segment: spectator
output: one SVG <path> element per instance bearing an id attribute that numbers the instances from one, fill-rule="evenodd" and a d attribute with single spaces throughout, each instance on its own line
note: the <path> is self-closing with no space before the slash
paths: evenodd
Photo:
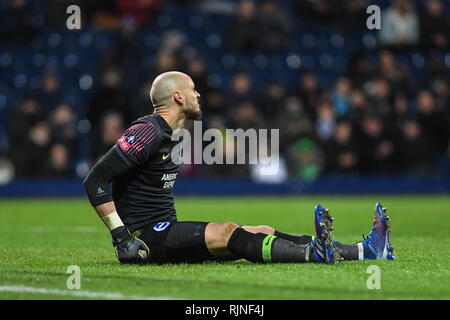
<path id="1" fill-rule="evenodd" d="M 161 8 L 160 0 L 117 0 L 117 5 L 119 13 L 122 17 L 126 16 L 130 16 L 140 24 L 143 24 L 147 23 L 155 17 L 160 12 Z"/>
<path id="2" fill-rule="evenodd" d="M 440 110 L 447 113 L 448 116 L 450 116 L 450 81 L 444 78 L 436 78 L 431 81 L 430 86 L 432 88 L 432 92 L 435 97 L 437 107 L 438 105 L 438 110 Z"/>
<path id="3" fill-rule="evenodd" d="M 399 148 L 399 154 L 401 157 L 401 167 L 403 172 L 409 174 L 432 174 L 435 166 L 435 155 L 433 152 L 432 148 L 426 138 L 422 133 L 422 129 L 420 125 L 417 121 L 409 119 L 402 123 L 400 128 L 401 136 L 401 143 Z"/>
<path id="4" fill-rule="evenodd" d="M 392 121 L 398 125 L 404 122 L 408 117 L 412 115 L 410 104 L 408 98 L 405 94 L 400 92 L 401 93 L 396 94 L 395 98 L 394 99 L 393 109 L 391 113 Z"/>
<path id="5" fill-rule="evenodd" d="M 33 177 L 40 176 L 45 166 L 45 164 L 50 147 L 51 141 L 51 134 L 50 130 L 49 125 L 46 121 L 41 121 L 31 128 L 28 135 L 26 143 L 26 151 L 27 161 L 24 174 L 23 176 Z"/>
<path id="6" fill-rule="evenodd" d="M 173 70 L 177 70 L 180 69 L 181 64 L 179 60 L 175 54 L 169 53 L 171 54 L 161 54 L 154 60 L 156 60 L 155 67 L 152 71 L 153 76 L 150 77 L 152 80 L 161 73 Z"/>
<path id="7" fill-rule="evenodd" d="M 252 81 L 249 74 L 245 72 L 237 72 L 233 77 L 231 81 L 230 89 L 227 97 L 228 105 L 232 108 L 245 101 L 252 101 L 251 88 L 252 90 Z"/>
<path id="8" fill-rule="evenodd" d="M 240 0 L 236 10 L 231 20 L 228 34 L 231 36 L 228 39 L 229 46 L 233 49 L 244 52 L 252 50 L 256 48 L 258 39 L 258 30 L 256 10 L 256 6 L 254 0 Z"/>
<path id="9" fill-rule="evenodd" d="M 15 45 L 28 45 L 37 33 L 37 29 L 33 22 L 33 16 L 35 14 L 26 0 L 11 0 L 7 6 L 0 8 L 0 43 L 3 46 L 14 44 Z"/>
<path id="10" fill-rule="evenodd" d="M 374 66 L 371 65 L 367 56 L 364 52 L 359 51 L 354 55 L 350 58 L 348 67 L 345 76 L 352 80 L 352 86 L 361 89 L 364 82 L 371 78 L 374 72 Z"/>
<path id="11" fill-rule="evenodd" d="M 317 179 L 320 173 L 321 167 L 319 160 L 319 150 L 316 144 L 310 139 L 305 137 L 298 140 L 291 148 L 290 152 L 291 160 L 292 158 L 290 167 L 291 175 L 305 182 L 311 182 Z"/>
<path id="12" fill-rule="evenodd" d="M 29 146 L 29 134 L 30 128 L 34 127 L 36 124 L 44 120 L 45 118 L 37 101 L 31 98 L 27 98 L 20 102 L 12 111 L 9 121 L 8 135 L 9 137 L 9 155 L 13 161 L 17 177 L 27 176 L 29 172 L 28 164 L 30 160 L 30 156 L 28 148 Z"/>
<path id="13" fill-rule="evenodd" d="M 423 129 L 424 133 L 428 140 L 429 145 L 432 147 L 434 154 L 442 156 L 446 154 L 450 138 L 449 131 L 449 123 L 450 123 L 447 112 L 443 110 L 437 110 L 435 98 L 434 98 L 430 90 L 423 89 L 418 94 L 416 99 L 417 109 L 417 118 L 419 123 Z"/>
<path id="14" fill-rule="evenodd" d="M 208 71 L 206 63 L 200 56 L 197 56 L 187 61 L 186 73 L 187 72 L 194 82 L 197 91 L 203 96 L 207 96 L 213 88 L 209 85 L 207 79 L 208 75 Z"/>
<path id="15" fill-rule="evenodd" d="M 248 101 L 244 101 L 237 106 L 232 112 L 232 128 L 240 128 L 244 130 L 251 129 L 257 129 L 265 127 L 263 119 L 252 102 Z"/>
<path id="16" fill-rule="evenodd" d="M 92 25 L 101 30 L 118 30 L 120 23 L 120 18 L 117 5 L 117 1 L 88 0 L 84 0 L 82 8 L 82 12 L 87 19 Z"/>
<path id="17" fill-rule="evenodd" d="M 271 123 L 270 127 L 273 128 L 274 126 L 273 120 L 275 120 L 276 115 L 281 107 L 284 99 L 286 95 L 286 89 L 282 83 L 278 81 L 272 81 L 267 84 L 264 90 L 258 103 L 258 108 L 263 116 Z"/>
<path id="18" fill-rule="evenodd" d="M 94 131 L 98 128 L 105 114 L 105 113 L 113 111 L 119 113 L 126 123 L 130 123 L 130 121 L 135 120 L 130 118 L 129 103 L 130 95 L 122 86 L 122 79 L 119 72 L 114 69 L 107 69 L 102 76 L 100 85 L 93 94 L 88 105 L 87 118 L 90 122 Z"/>
<path id="19" fill-rule="evenodd" d="M 445 64 L 445 61 L 441 55 L 437 51 L 429 54 L 425 68 L 426 74 L 424 78 L 422 83 L 422 87 L 427 87 L 431 83 L 437 80 L 442 82 L 449 83 L 448 70 Z"/>
<path id="20" fill-rule="evenodd" d="M 278 52 L 287 48 L 289 36 L 292 30 L 293 24 L 289 15 L 286 13 L 277 0 L 263 0 L 257 18 L 258 35 L 256 38 L 258 42 L 258 48 L 268 52 Z"/>
<path id="21" fill-rule="evenodd" d="M 295 95 L 299 97 L 303 103 L 305 108 L 306 112 L 315 117 L 316 113 L 316 104 L 323 92 L 323 90 L 320 86 L 318 82 L 316 74 L 310 71 L 306 72 L 300 77 L 298 86 L 295 91 Z"/>
<path id="22" fill-rule="evenodd" d="M 332 20 L 334 18 L 335 14 L 332 9 L 333 3 L 325 0 L 297 0 L 297 10 L 298 14 L 301 18 L 302 25 L 312 26 L 316 23 L 323 24 L 329 24 Z"/>
<path id="23" fill-rule="evenodd" d="M 205 116 L 206 120 L 208 120 L 210 116 L 222 116 L 226 114 L 226 100 L 223 93 L 217 89 L 213 89 L 205 95 L 202 94 L 204 97 L 203 101 L 205 101 L 205 103 L 201 105 L 203 111 Z"/>
<path id="24" fill-rule="evenodd" d="M 280 140 L 280 152 L 288 151 L 286 150 L 303 136 L 314 136 L 314 128 L 310 117 L 306 112 L 301 100 L 295 96 L 288 96 L 281 107 L 281 111 L 277 113 L 276 122 L 276 128 L 279 128 Z"/>
<path id="25" fill-rule="evenodd" d="M 245 160 L 245 164 L 238 164 L 238 156 L 242 157 L 242 153 L 238 154 L 239 151 L 237 147 L 236 139 L 227 139 L 227 135 L 225 133 L 226 128 L 224 119 L 220 117 L 214 117 L 209 125 L 214 128 L 218 128 L 222 132 L 223 140 L 223 147 L 221 156 L 222 164 L 216 163 L 207 166 L 204 171 L 208 177 L 237 178 L 245 178 L 250 177 L 250 171 L 248 151 L 248 144 L 246 141 Z M 230 129 L 236 130 L 240 127 L 234 127 Z"/>
<path id="26" fill-rule="evenodd" d="M 368 105 L 367 98 L 362 90 L 355 88 L 350 92 L 349 101 L 349 108 L 350 108 L 348 116 L 348 120 L 349 120 L 354 124 L 355 124 L 359 123 L 362 119 L 364 114 L 366 113 L 368 109 Z"/>
<path id="27" fill-rule="evenodd" d="M 381 77 L 384 78 L 392 83 L 396 83 L 398 76 L 398 70 L 397 72 L 398 65 L 396 62 L 394 54 L 390 50 L 384 49 L 386 50 L 381 50 L 378 56 L 378 70 L 377 74 Z"/>
<path id="28" fill-rule="evenodd" d="M 358 145 L 352 133 L 352 127 L 349 121 L 343 120 L 337 124 L 332 138 L 327 144 L 326 142 L 323 148 L 325 157 L 324 172 L 329 173 L 342 173 L 340 174 L 356 173 L 358 168 Z"/>
<path id="29" fill-rule="evenodd" d="M 386 129 L 383 122 L 380 117 L 370 114 L 366 114 L 362 122 L 362 127 L 361 142 L 358 155 L 361 173 L 370 174 L 391 174 L 398 166 L 398 158 L 396 158 L 394 143 Z"/>
<path id="30" fill-rule="evenodd" d="M 169 56 L 174 58 L 177 62 L 179 64 L 181 60 L 182 53 L 185 43 L 186 38 L 180 31 L 172 30 L 162 35 L 159 45 L 157 54 L 158 60 L 162 56 Z"/>
<path id="31" fill-rule="evenodd" d="M 175 70 L 180 70 L 184 69 L 183 67 L 182 54 L 181 54 L 184 43 L 183 36 L 178 32 L 169 32 L 163 35 L 154 60 L 154 65 L 148 72 L 148 76 L 147 80 L 152 81 L 160 74 L 164 72 Z"/>
<path id="32" fill-rule="evenodd" d="M 419 21 L 412 3 L 408 0 L 396 0 L 390 7 L 383 12 L 381 19 L 380 39 L 382 44 L 390 47 L 397 48 L 410 47 L 418 42 L 419 38 Z"/>
<path id="33" fill-rule="evenodd" d="M 322 25 L 330 25 L 334 27 L 337 27 L 343 30 L 352 30 L 360 28 L 363 26 L 364 16 L 367 2 L 355 0 L 336 0 L 332 1 L 320 0 L 297 0 L 297 10 L 298 14 L 301 18 L 300 24 L 315 27 L 317 24 Z"/>
<path id="34" fill-rule="evenodd" d="M 124 122 L 122 116 L 118 113 L 114 112 L 110 112 L 104 116 L 102 120 L 102 124 L 100 129 L 94 136 L 91 147 L 90 152 L 90 157 L 91 163 L 94 163 L 102 156 L 113 146 L 117 143 L 118 140 L 121 136 L 124 130 Z"/>
<path id="35" fill-rule="evenodd" d="M 339 5 L 342 11 L 342 14 L 337 16 L 338 20 L 338 25 L 342 27 L 346 31 L 364 28 L 366 27 L 366 10 L 368 5 L 366 1 L 354 0 L 344 0 L 342 1 L 337 1 L 334 5 Z"/>
<path id="36" fill-rule="evenodd" d="M 50 150 L 49 157 L 43 169 L 42 176 L 50 178 L 74 178 L 74 171 L 70 164 L 70 158 L 69 153 L 65 145 L 59 143 L 51 146 Z"/>
<path id="37" fill-rule="evenodd" d="M 14 164 L 8 159 L 0 156 L 0 185 L 6 184 L 10 182 L 14 179 L 14 173 L 15 175 L 14 168 Z"/>
<path id="38" fill-rule="evenodd" d="M 437 49 L 444 51 L 448 50 L 449 46 L 450 31 L 450 26 L 445 14 L 444 5 L 441 0 L 427 0 L 426 2 L 425 9 L 420 17 L 420 43 L 424 50 Z"/>
<path id="39" fill-rule="evenodd" d="M 45 117 L 41 109 L 39 103 L 35 99 L 31 98 L 26 98 L 17 104 L 17 105 L 12 111 L 9 121 L 9 138 L 17 145 L 24 135 L 24 132 L 26 132 L 33 126 L 39 122 L 45 119 Z"/>
<path id="40" fill-rule="evenodd" d="M 329 139 L 332 135 L 334 131 L 336 123 L 335 111 L 334 110 L 331 103 L 327 100 L 322 100 L 318 106 L 317 117 L 315 125 L 316 132 L 319 138 L 324 141 Z"/>
<path id="41" fill-rule="evenodd" d="M 34 94 L 34 98 L 38 101 L 41 106 L 43 111 L 46 115 L 52 111 L 58 104 L 62 102 L 62 91 L 60 86 L 60 82 L 59 78 L 55 72 L 51 71 L 44 72 L 41 88 Z"/>
<path id="42" fill-rule="evenodd" d="M 144 54 L 144 49 L 136 34 L 138 27 L 137 21 L 130 17 L 124 17 L 121 21 L 119 31 L 117 35 L 110 43 L 105 52 L 105 54 L 102 60 L 102 69 L 117 69 L 122 80 L 120 87 L 133 94 L 137 94 L 137 91 L 142 82 L 143 76 L 141 67 Z"/>
<path id="43" fill-rule="evenodd" d="M 346 77 L 342 77 L 337 79 L 335 83 L 334 89 L 332 95 L 332 101 L 335 112 L 338 117 L 346 117 L 349 111 L 349 98 L 351 87 L 351 82 Z"/>
<path id="44" fill-rule="evenodd" d="M 375 113 L 381 116 L 386 120 L 389 120 L 391 109 L 391 100 L 392 102 L 391 93 L 391 88 L 387 80 L 381 77 L 378 77 L 371 83 L 373 86 L 370 92 L 369 99 L 370 110 Z"/>
<path id="45" fill-rule="evenodd" d="M 76 150 L 78 146 L 78 132 L 76 126 L 76 119 L 73 111 L 69 105 L 65 104 L 59 104 L 52 113 L 50 117 L 49 123 L 50 127 L 51 135 L 54 141 L 60 143 L 66 147 L 69 154 L 75 154 Z"/>
<path id="46" fill-rule="evenodd" d="M 389 50 L 381 50 L 378 57 L 378 70 L 375 75 L 386 80 L 393 91 L 397 91 L 410 92 L 409 70 L 406 65 L 400 65 L 396 61 L 394 54 Z"/>
<path id="47" fill-rule="evenodd" d="M 216 115 L 212 117 L 211 118 L 209 122 L 209 127 L 218 129 L 223 133 L 221 134 L 225 134 L 226 130 L 226 121 L 224 116 Z"/>

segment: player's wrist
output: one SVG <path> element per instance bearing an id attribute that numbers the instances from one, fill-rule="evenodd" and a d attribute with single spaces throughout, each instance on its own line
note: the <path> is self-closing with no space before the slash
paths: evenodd
<path id="1" fill-rule="evenodd" d="M 107 228 L 111 231 L 120 227 L 123 227 L 124 225 L 121 219 L 116 211 L 113 212 L 101 218 Z"/>
<path id="2" fill-rule="evenodd" d="M 113 245 L 116 246 L 119 244 L 132 239 L 132 236 L 129 231 L 127 227 L 123 226 L 118 227 L 110 231 L 113 241 Z"/>

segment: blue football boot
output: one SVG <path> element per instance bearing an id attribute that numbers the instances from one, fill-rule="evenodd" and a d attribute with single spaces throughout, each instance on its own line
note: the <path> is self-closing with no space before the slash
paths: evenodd
<path id="1" fill-rule="evenodd" d="M 324 208 L 320 205 L 315 206 L 315 214 L 314 216 L 316 233 L 311 242 L 310 246 L 312 250 L 316 262 L 332 264 L 337 263 L 341 261 L 341 258 L 336 247 L 335 246 L 331 234 L 333 227 L 332 225 L 333 219 L 330 215 L 328 209 Z"/>
<path id="2" fill-rule="evenodd" d="M 364 259 L 376 259 L 393 260 L 396 258 L 392 255 L 393 249 L 390 244 L 390 234 L 391 230 L 390 225 L 390 218 L 386 214 L 386 209 L 380 203 L 376 203 L 375 208 L 374 219 L 373 226 L 367 238 L 362 242 L 364 250 Z"/>

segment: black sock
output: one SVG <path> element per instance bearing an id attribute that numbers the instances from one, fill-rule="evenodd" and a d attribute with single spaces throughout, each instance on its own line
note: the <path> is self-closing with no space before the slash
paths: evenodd
<path id="1" fill-rule="evenodd" d="M 344 260 L 359 260 L 359 252 L 357 244 L 344 244 L 337 241 L 334 241 L 339 253 Z M 293 242 L 299 245 L 305 245 L 309 244 L 312 240 L 312 236 L 306 235 L 297 236 L 280 232 L 275 229 L 274 235 L 280 238 L 288 240 Z"/>
<path id="2" fill-rule="evenodd" d="M 291 241 L 292 242 L 299 245 L 309 245 L 312 240 L 312 236 L 306 235 L 304 235 L 298 236 L 285 233 L 275 230 L 274 235 L 279 238 Z M 217 256 L 215 260 L 220 261 L 231 261 L 241 259 L 241 257 L 232 252 L 228 252 Z"/>
<path id="3" fill-rule="evenodd" d="M 228 249 L 233 253 L 243 258 L 253 262 L 258 262 L 262 263 L 267 262 L 303 262 L 312 261 L 312 250 L 309 250 L 309 245 L 297 245 L 291 241 L 274 236 L 261 233 L 254 234 L 246 231 L 242 228 L 237 228 L 231 236 L 228 245 Z"/>
<path id="4" fill-rule="evenodd" d="M 279 231 L 275 230 L 274 235 L 280 238 L 288 240 L 294 242 L 295 244 L 304 245 L 310 244 L 310 243 L 312 240 L 312 236 L 307 235 L 303 235 L 299 236 L 283 233 Z"/>
<path id="5" fill-rule="evenodd" d="M 273 242 L 271 254 L 272 262 L 279 262 L 283 263 L 295 262 L 299 263 L 306 262 L 314 262 L 315 260 L 309 243 L 306 245 L 301 245 L 285 239 L 280 238 L 276 238 Z"/>
<path id="6" fill-rule="evenodd" d="M 240 227 L 235 230 L 232 234 L 230 238 L 227 246 L 230 252 L 235 254 L 247 260 L 254 262 L 264 262 L 262 251 L 262 244 L 264 239 L 267 235 L 260 233 L 254 234 L 247 231 Z"/>
<path id="7" fill-rule="evenodd" d="M 358 244 L 344 244 L 337 241 L 334 241 L 335 246 L 336 246 L 341 257 L 345 260 L 359 260 L 359 253 Z"/>

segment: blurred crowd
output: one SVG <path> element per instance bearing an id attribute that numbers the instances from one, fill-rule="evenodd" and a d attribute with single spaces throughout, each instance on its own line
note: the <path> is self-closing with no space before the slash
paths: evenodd
<path id="1" fill-rule="evenodd" d="M 235 70 L 227 82 L 218 82 L 211 74 L 211 66 L 201 53 L 186 54 L 183 30 L 171 32 L 161 39 L 153 53 L 151 63 L 144 63 L 148 50 L 137 35 L 147 29 L 156 30 L 166 7 L 194 8 L 204 15 L 219 14 L 229 17 L 221 35 L 224 47 L 237 55 L 259 51 L 268 56 L 292 50 L 290 41 L 298 30 L 312 30 L 319 25 L 344 34 L 366 28 L 366 8 L 377 1 L 347 0 L 309 0 L 287 1 L 274 0 L 206 1 L 121 0 L 111 1 L 45 1 L 43 21 L 36 19 L 29 2 L 22 0 L 4 1 L 0 14 L 0 42 L 2 46 L 27 47 L 41 31 L 65 26 L 66 7 L 71 4 L 81 5 L 83 16 L 83 28 L 91 27 L 113 34 L 95 66 L 95 82 L 81 108 L 75 108 L 64 97 L 60 71 L 45 67 L 38 87 L 28 91 L 11 109 L 4 132 L 7 141 L 0 144 L 0 155 L 12 161 L 16 178 L 33 177 L 70 178 L 85 175 L 89 167 L 111 147 L 134 119 L 153 112 L 148 90 L 155 76 L 168 70 L 180 70 L 190 75 L 202 97 L 203 128 L 280 129 L 279 171 L 269 177 L 262 177 L 253 165 L 218 165 L 182 166 L 182 175 L 189 176 L 250 177 L 258 181 L 283 182 L 290 178 L 312 181 L 324 174 L 363 174 L 382 175 L 405 174 L 450 175 L 450 72 L 448 3 L 440 0 L 424 0 L 421 12 L 417 7 L 417 1 L 401 0 L 393 1 L 382 9 L 381 30 L 377 32 L 377 45 L 371 50 L 355 50 L 350 56 L 344 71 L 329 84 L 322 84 L 318 69 L 300 67 L 294 83 L 286 84 L 282 76 L 260 80 L 248 69 Z M 424 58 L 421 79 L 415 79 L 412 68 L 399 62 L 398 56 L 412 49 L 419 50 Z M 192 130 L 192 123 L 187 123 L 187 128 Z"/>

